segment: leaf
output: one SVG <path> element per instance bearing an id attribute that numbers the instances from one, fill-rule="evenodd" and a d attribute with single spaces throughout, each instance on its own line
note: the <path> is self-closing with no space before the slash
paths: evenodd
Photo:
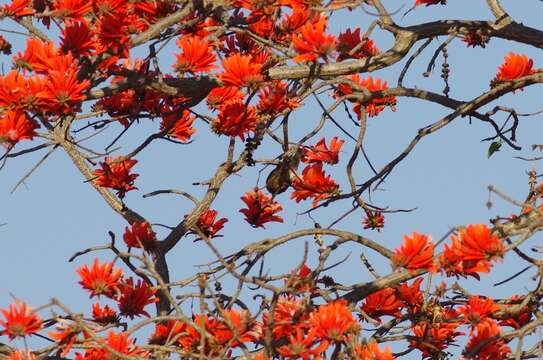
<path id="1" fill-rule="evenodd" d="M 502 142 L 500 141 L 495 141 L 491 143 L 488 149 L 488 152 L 487 155 L 489 159 L 494 153 L 499 151 L 502 145 Z"/>

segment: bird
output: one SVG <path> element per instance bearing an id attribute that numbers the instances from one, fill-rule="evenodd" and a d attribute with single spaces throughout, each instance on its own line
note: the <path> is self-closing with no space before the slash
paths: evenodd
<path id="1" fill-rule="evenodd" d="M 273 197 L 286 191 L 291 185 L 293 180 L 298 177 L 296 171 L 302 156 L 302 148 L 298 145 L 291 145 L 288 150 L 282 155 L 280 163 L 271 171 L 266 180 L 266 188 Z"/>

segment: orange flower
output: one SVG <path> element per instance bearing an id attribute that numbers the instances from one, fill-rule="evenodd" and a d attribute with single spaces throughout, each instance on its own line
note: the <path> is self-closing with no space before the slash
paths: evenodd
<path id="1" fill-rule="evenodd" d="M 195 74 L 201 72 L 209 73 L 213 69 L 219 68 L 213 63 L 217 60 L 208 41 L 198 36 L 182 36 L 177 40 L 177 44 L 182 51 L 182 54 L 176 54 L 176 62 L 174 65 L 174 69 L 181 74 L 188 72 Z"/>
<path id="2" fill-rule="evenodd" d="M 259 98 L 259 102 L 257 108 L 259 112 L 273 116 L 281 113 L 287 109 L 293 110 L 299 106 L 299 102 L 294 98 L 290 97 L 288 93 L 288 84 L 282 81 L 278 81 L 260 90 L 258 94 Z"/>
<path id="3" fill-rule="evenodd" d="M 161 122 L 160 129 L 162 132 L 167 131 L 166 135 L 178 140 L 182 142 L 188 142 L 192 135 L 197 131 L 192 127 L 195 117 L 190 115 L 190 111 L 184 109 L 180 118 L 176 113 L 172 114 L 164 115 Z"/>
<path id="4" fill-rule="evenodd" d="M 93 33 L 89 27 L 88 22 L 85 20 L 71 22 L 67 21 L 64 28 L 61 33 L 61 38 L 60 49 L 66 54 L 70 52 L 76 57 L 83 56 L 90 56 L 97 46 L 93 37 Z M 84 0 L 85 3 L 90 4 L 90 3 Z"/>
<path id="5" fill-rule="evenodd" d="M 125 159 L 120 156 L 115 158 L 106 157 L 104 162 L 100 162 L 101 169 L 97 169 L 92 173 L 96 178 L 94 183 L 98 186 L 110 188 L 116 190 L 118 195 L 122 200 L 127 192 L 138 188 L 133 185 L 135 180 L 139 175 L 130 173 L 131 168 L 137 163 L 137 160 L 131 159 Z"/>
<path id="6" fill-rule="evenodd" d="M 245 95 L 238 87 L 234 86 L 224 86 L 222 87 L 216 87 L 210 91 L 207 97 L 208 106 L 211 108 L 220 108 L 224 104 L 231 102 L 235 103 L 238 102 L 243 102 Z"/>
<path id="7" fill-rule="evenodd" d="M 222 65 L 225 71 L 216 75 L 220 78 L 224 85 L 228 86 L 245 87 L 245 86 L 252 87 L 264 80 L 261 73 L 262 65 L 254 61 L 251 55 L 241 55 L 239 52 L 222 60 Z"/>
<path id="8" fill-rule="evenodd" d="M 358 116 L 360 119 L 361 115 L 361 108 L 363 104 L 367 116 L 372 117 L 376 116 L 388 106 L 391 107 L 392 111 L 395 111 L 396 101 L 396 96 L 388 96 L 381 98 L 374 98 L 368 103 L 362 104 L 356 100 L 349 100 L 355 103 L 353 110 Z M 387 90 L 388 88 L 388 83 L 379 79 L 375 79 L 370 76 L 366 79 L 362 79 L 356 74 L 346 77 L 360 88 L 364 88 L 372 92 Z M 349 84 L 341 83 L 338 87 L 336 94 L 339 97 L 352 94 L 354 89 Z"/>
<path id="9" fill-rule="evenodd" d="M 58 61 L 58 55 L 52 42 L 46 42 L 32 38 L 27 39 L 27 46 L 24 54 L 20 53 L 14 58 L 14 62 L 17 67 L 21 67 L 38 73 L 45 74 L 50 70 L 54 69 L 54 61 Z M 68 64 L 68 68 L 73 63 L 73 59 L 70 57 L 66 57 L 65 64 Z M 59 57 L 64 59 L 64 56 Z"/>
<path id="10" fill-rule="evenodd" d="M 103 309 L 98 302 L 92 305 L 92 316 L 94 321 L 101 325 L 107 325 L 118 321 L 118 317 L 115 311 L 106 304 Z"/>
<path id="11" fill-rule="evenodd" d="M 54 12 L 55 16 L 67 18 L 81 19 L 91 11 L 93 6 L 92 2 L 89 2 L 85 0 L 54 0 L 53 6 L 55 10 Z"/>
<path id="12" fill-rule="evenodd" d="M 278 354 L 289 359 L 320 359 L 319 354 L 323 352 L 328 348 L 329 344 L 326 340 L 318 342 L 316 335 L 316 329 L 312 329 L 306 333 L 299 327 L 296 327 L 294 333 L 288 333 L 288 344 L 281 346 L 276 349 Z"/>
<path id="13" fill-rule="evenodd" d="M 456 329 L 460 326 L 460 322 L 453 321 L 457 315 L 454 311 L 447 311 L 442 314 L 443 322 L 430 323 L 426 321 L 421 321 L 414 325 L 412 329 L 414 336 L 418 338 L 409 341 L 412 348 L 416 348 L 422 352 L 422 359 L 429 358 L 433 359 L 451 344 L 455 341 L 456 337 L 464 335 L 462 332 L 457 332 Z"/>
<path id="14" fill-rule="evenodd" d="M 124 9 L 112 9 L 103 11 L 105 14 L 99 17 L 99 21 L 97 24 L 96 30 L 98 43 L 97 50 L 99 54 L 109 52 L 113 55 L 123 58 L 129 58 L 129 51 L 130 39 L 129 28 L 132 24 L 131 18 L 128 15 Z M 124 2 L 117 2 L 120 4 L 126 3 Z"/>
<path id="15" fill-rule="evenodd" d="M 280 339 L 288 335 L 293 333 L 296 327 L 309 327 L 309 317 L 307 313 L 303 302 L 292 297 L 282 297 L 278 300 L 273 313 L 273 320 L 272 335 L 273 339 Z M 263 328 L 267 330 L 267 326 L 270 315 L 269 313 L 264 313 L 263 318 Z"/>
<path id="16" fill-rule="evenodd" d="M 215 210 L 208 209 L 202 213 L 199 218 L 197 224 L 198 228 L 202 231 L 207 238 L 212 238 L 218 236 L 217 233 L 223 228 L 225 223 L 229 220 L 225 218 L 218 219 L 220 220 L 215 221 L 218 214 L 219 213 Z"/>
<path id="17" fill-rule="evenodd" d="M 380 350 L 377 344 L 372 342 L 366 344 L 357 346 L 355 349 L 355 352 L 360 359 L 361 360 L 393 360 L 395 359 L 391 351 L 390 347 L 385 347 L 384 350 Z"/>
<path id="18" fill-rule="evenodd" d="M 494 319 L 488 318 L 483 321 L 478 323 L 475 328 L 477 333 L 471 337 L 466 347 L 465 352 L 469 352 L 476 347 L 478 348 L 477 352 L 474 355 L 474 359 L 487 360 L 497 360 L 506 359 L 508 354 L 511 353 L 511 349 L 506 344 L 506 339 L 497 339 L 493 341 L 487 342 L 487 339 L 500 335 L 501 329 Z M 486 344 L 481 348 L 478 346 L 484 341 Z"/>
<path id="19" fill-rule="evenodd" d="M 240 101 L 236 102 L 228 102 L 220 107 L 218 116 L 213 121 L 211 125 L 213 129 L 216 133 L 231 136 L 235 136 L 239 137 L 243 140 L 245 140 L 245 136 L 251 131 L 255 131 L 256 127 L 257 119 L 255 112 L 254 107 L 245 105 L 245 103 Z"/>
<path id="20" fill-rule="evenodd" d="M 11 147 L 21 140 L 32 140 L 34 136 L 36 136 L 35 130 L 39 127 L 35 121 L 31 119 L 23 112 L 15 110 L 8 110 L 0 120 L 0 144 L 4 143 L 7 147 Z"/>
<path id="21" fill-rule="evenodd" d="M 292 59 L 297 63 L 304 62 L 315 62 L 319 57 L 326 60 L 329 54 L 333 52 L 335 48 L 336 42 L 335 36 L 330 34 L 325 35 L 326 24 L 328 20 L 326 16 L 322 15 L 312 21 L 308 22 L 299 29 L 292 37 L 293 48 L 300 54 Z"/>
<path id="22" fill-rule="evenodd" d="M 401 317 L 401 310 L 404 305 L 402 301 L 396 296 L 396 289 L 392 288 L 386 288 L 373 293 L 365 298 L 365 301 L 361 308 L 367 315 L 378 320 L 382 316 L 387 315 L 395 317 Z"/>
<path id="23" fill-rule="evenodd" d="M 90 292 L 90 297 L 103 295 L 107 297 L 113 298 L 119 291 L 120 280 L 123 275 L 122 269 L 118 268 L 114 270 L 113 267 L 113 263 L 109 263 L 105 262 L 100 266 L 98 258 L 95 258 L 92 268 L 90 268 L 86 265 L 80 267 L 76 270 L 82 280 L 79 283 L 82 287 Z"/>
<path id="24" fill-rule="evenodd" d="M 494 303 L 492 298 L 484 298 L 477 296 L 471 296 L 468 300 L 465 305 L 459 308 L 458 310 L 464 317 L 464 321 L 472 325 L 473 326 L 484 320 L 490 316 L 494 312 L 500 309 L 500 307 Z"/>
<path id="25" fill-rule="evenodd" d="M 26 303 L 21 301 L 17 301 L 10 305 L 8 310 L 0 308 L 0 311 L 3 315 L 6 321 L 0 320 L 0 325 L 4 327 L 4 330 L 0 332 L 1 335 L 7 335 L 12 340 L 18 337 L 24 337 L 38 332 L 42 327 L 42 321 L 36 313 L 32 309 L 28 307 Z"/>
<path id="26" fill-rule="evenodd" d="M 56 331 L 52 331 L 48 332 L 48 336 L 53 339 L 62 350 L 61 356 L 66 356 L 70 351 L 77 340 L 77 336 L 78 336 L 82 329 L 79 328 L 76 323 L 67 323 L 56 327 Z"/>
<path id="27" fill-rule="evenodd" d="M 31 7 L 31 0 L 13 0 L 11 4 L 6 4 L 1 8 L 0 13 L 1 15 L 9 17 L 13 17 L 18 18 L 26 16 L 33 15 L 35 11 Z"/>
<path id="28" fill-rule="evenodd" d="M 156 233 L 151 229 L 151 225 L 147 222 L 135 222 L 131 224 L 131 228 L 125 226 L 125 231 L 123 235 L 123 239 L 125 243 L 128 247 L 141 248 L 143 247 L 146 251 L 151 251 L 155 249 L 157 244 Z"/>
<path id="29" fill-rule="evenodd" d="M 315 281 L 308 278 L 312 271 L 307 265 L 303 264 L 300 268 L 298 274 L 294 274 L 287 280 L 286 278 L 284 281 L 286 286 L 294 289 L 297 294 L 300 294 L 306 292 L 310 292 L 315 290 Z"/>
<path id="30" fill-rule="evenodd" d="M 250 313 L 246 310 L 238 311 L 234 309 L 221 311 L 221 315 L 224 320 L 223 324 L 213 331 L 214 339 L 220 344 L 230 344 L 231 347 L 236 347 L 243 343 L 251 342 L 255 343 L 260 339 L 260 335 L 257 330 L 259 324 L 252 318 Z"/>
<path id="31" fill-rule="evenodd" d="M 86 99 L 86 95 L 84 94 L 90 85 L 89 80 L 77 81 L 77 71 L 73 67 L 64 71 L 49 71 L 42 92 L 37 94 L 37 98 L 43 102 L 43 108 L 47 113 L 51 113 L 55 115 L 69 115 L 80 110 L 81 102 Z"/>
<path id="32" fill-rule="evenodd" d="M 17 350 L 12 352 L 7 356 L 6 360 L 34 360 L 36 359 L 36 355 L 30 351 L 26 350 Z"/>
<path id="33" fill-rule="evenodd" d="M 511 81 L 521 77 L 526 76 L 532 74 L 536 72 L 533 68 L 533 60 L 529 58 L 523 54 L 516 54 L 510 51 L 507 56 L 504 57 L 504 63 L 499 66 L 497 74 L 493 82 L 497 83 L 503 81 Z"/>
<path id="34" fill-rule="evenodd" d="M 157 291 L 152 289 L 149 285 L 141 280 L 134 284 L 133 279 L 130 278 L 120 285 L 121 293 L 117 300 L 119 308 L 120 315 L 126 316 L 132 319 L 136 316 L 144 315 L 148 317 L 150 316 L 143 308 L 160 300 L 154 296 Z"/>
<path id="35" fill-rule="evenodd" d="M 411 285 L 408 285 L 407 282 L 402 283 L 401 285 L 397 287 L 397 296 L 401 299 L 403 303 L 407 308 L 410 314 L 415 314 L 419 312 L 422 308 L 424 301 L 423 295 L 420 289 L 420 285 L 423 280 L 422 276 L 414 281 Z"/>
<path id="36" fill-rule="evenodd" d="M 353 33 L 350 28 L 339 34 L 337 48 L 338 52 L 337 61 L 342 61 L 349 58 L 360 59 L 377 55 L 379 51 L 372 40 L 360 35 L 360 28 L 356 28 Z M 358 49 L 352 54 L 349 53 L 356 48 Z"/>
<path id="37" fill-rule="evenodd" d="M 316 144 L 310 147 L 304 147 L 302 161 L 306 163 L 320 163 L 337 164 L 339 160 L 339 153 L 345 141 L 343 140 L 338 140 L 338 136 L 332 138 L 330 144 L 330 148 L 327 147 L 324 137 L 319 140 Z"/>
<path id="38" fill-rule="evenodd" d="M 497 235 L 492 235 L 489 228 L 484 224 L 467 225 L 468 226 L 460 231 L 460 237 L 452 236 L 452 246 L 445 245 L 445 249 L 440 259 L 440 265 L 448 275 L 472 276 L 479 279 L 478 272 L 489 272 L 491 267 L 491 262 L 503 257 L 505 250 L 502 240 Z"/>
<path id="39" fill-rule="evenodd" d="M 356 333 L 359 331 L 359 326 L 353 317 L 352 313 L 349 309 L 345 300 L 337 300 L 318 307 L 318 309 L 310 314 L 310 321 L 311 325 L 316 331 L 317 336 L 333 341 L 339 342 L 345 340 L 349 334 Z"/>
<path id="40" fill-rule="evenodd" d="M 161 345 L 170 344 L 173 339 L 177 340 L 182 333 L 186 331 L 187 325 L 179 321 L 169 320 L 162 324 L 158 323 L 156 324 L 154 333 L 151 336 L 149 340 L 149 344 Z"/>
<path id="41" fill-rule="evenodd" d="M 391 259 L 392 267 L 395 269 L 399 267 L 402 267 L 411 271 L 414 272 L 419 269 L 425 269 L 432 272 L 435 269 L 433 256 L 434 254 L 434 244 L 429 236 L 413 232 L 412 238 L 404 234 L 404 241 L 401 247 L 396 249 L 394 254 Z"/>
<path id="42" fill-rule="evenodd" d="M 134 345 L 134 340 L 128 337 L 127 332 L 122 332 L 117 335 L 112 329 L 108 334 L 107 339 L 99 339 L 99 341 L 95 348 L 86 349 L 84 357 L 77 353 L 75 359 L 77 360 L 114 359 L 118 356 L 113 354 L 108 350 L 109 348 L 128 357 L 143 357 L 147 356 L 147 352 L 142 349 L 140 349 Z"/>
<path id="43" fill-rule="evenodd" d="M 308 198 L 309 197 L 313 198 L 312 206 L 316 207 L 319 201 L 323 200 L 331 196 L 339 193 L 339 186 L 330 176 L 326 176 L 322 168 L 322 163 L 318 163 L 306 167 L 302 173 L 302 178 L 295 178 L 292 185 L 295 190 L 291 195 L 291 199 L 294 199 L 297 203 Z"/>
<path id="44" fill-rule="evenodd" d="M 240 209 L 239 212 L 245 215 L 245 220 L 254 227 L 260 227 L 265 228 L 264 224 L 268 222 L 283 222 L 283 218 L 274 214 L 283 210 L 282 206 L 268 195 L 259 190 L 255 189 L 246 193 L 240 198 L 247 206 L 247 208 Z"/>

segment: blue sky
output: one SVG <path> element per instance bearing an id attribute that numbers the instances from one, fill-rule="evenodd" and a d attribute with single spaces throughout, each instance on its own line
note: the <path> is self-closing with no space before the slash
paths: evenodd
<path id="1" fill-rule="evenodd" d="M 66 261 L 75 251 L 109 242 L 108 231 L 121 235 L 125 225 L 120 217 L 113 213 L 61 151 L 56 151 L 14 194 L 9 193 L 19 179 L 38 161 L 43 153 L 10 160 L 0 174 L 0 223 L 6 223 L 0 230 L 0 307 L 6 307 L 14 295 L 37 307 L 55 296 L 75 310 L 88 312 L 91 304 L 86 293 L 77 284 L 76 267 L 84 263 L 91 263 L 94 256 L 85 256 L 72 263 Z M 513 151 L 505 146 L 491 158 L 487 158 L 488 142 L 481 143 L 481 139 L 493 135 L 491 127 L 474 119 L 458 118 L 451 125 L 424 139 L 417 147 L 393 172 L 379 190 L 372 193 L 372 203 L 379 206 L 404 209 L 417 208 L 412 212 L 387 215 L 385 228 L 379 233 L 361 228 L 362 213 L 356 212 L 340 223 L 337 228 L 362 234 L 390 248 L 398 247 L 404 234 L 417 230 L 438 239 L 453 226 L 484 222 L 497 215 L 507 216 L 518 210 L 494 197 L 494 208 L 486 209 L 489 183 L 515 198 L 524 199 L 527 191 L 527 170 L 539 170 L 539 165 L 517 160 L 515 156 L 534 156 L 529 145 L 541 143 L 542 116 L 522 117 L 517 136 L 523 151 Z M 182 197 L 166 195 L 143 199 L 141 195 L 157 189 L 179 188 L 200 197 L 204 189 L 190 184 L 209 178 L 214 168 L 224 161 L 228 138 L 215 136 L 204 122 L 198 122 L 193 144 L 181 146 L 162 141 L 154 143 L 137 156 L 138 163 L 133 170 L 141 175 L 135 183 L 140 189 L 127 194 L 127 203 L 154 223 L 174 225 L 191 209 L 191 203 Z M 239 197 L 256 185 L 257 168 L 248 168 L 229 179 L 212 207 L 229 220 L 215 244 L 225 255 L 251 242 L 314 226 L 310 217 L 295 215 L 309 208 L 309 201 L 297 204 L 288 199 L 288 192 L 279 196 L 278 200 L 284 207 L 284 224 L 271 223 L 264 229 L 252 229 L 238 212 L 243 205 Z M 377 117 L 368 120 L 365 148 L 375 167 L 380 168 L 402 151 L 419 129 L 438 120 L 450 111 L 440 106 L 414 99 L 399 98 L 396 113 L 387 109 Z M 487 90 L 504 56 L 510 51 L 524 53 L 533 58 L 536 68 L 543 67 L 543 58 L 535 48 L 493 38 L 486 48 L 469 49 L 457 39 L 449 47 L 451 97 L 461 100 L 468 100 Z M 490 20 L 492 16 L 484 1 L 450 0 L 447 6 L 421 7 L 402 20 L 400 14 L 394 17 L 402 26 L 445 18 Z M 494 288 L 491 284 L 513 274 L 519 265 L 514 257 L 508 257 L 503 265 L 481 280 L 464 282 L 469 290 L 502 298 L 534 286 L 530 271 L 512 283 Z M 213 256 L 202 242 L 194 243 L 189 235 L 168 256 L 172 279 L 182 279 L 197 270 L 195 266 L 213 260 Z M 440 92 L 443 87 L 439 74 L 440 57 L 435 73 L 428 79 L 421 76 L 442 37 L 435 40 L 414 63 L 404 81 L 404 85 Z M 361 249 L 344 247 L 330 259 L 331 264 L 351 254 L 347 262 L 329 273 L 346 284 L 370 280 L 369 275 L 358 259 Z M 533 86 L 504 97 L 482 110 L 488 110 L 497 104 L 517 109 L 521 114 L 541 110 L 539 86 Z M 303 240 L 297 240 L 292 244 L 274 251 L 266 260 L 266 266 L 274 273 L 285 272 L 297 265 L 303 256 Z M 515 20 L 534 27 L 539 24 L 543 3 L 535 0 L 511 1 L 502 2 Z M 331 17 L 330 31 L 336 34 L 348 27 L 366 28 L 374 18 L 359 10 L 343 11 Z M 292 119 L 294 137 L 313 127 L 319 120 L 320 110 L 309 101 Z M 127 153 L 159 126 L 159 122 L 144 121 L 128 132 L 119 154 Z M 339 166 L 327 168 L 346 190 L 345 168 L 354 144 L 347 139 Z M 313 218 L 325 225 L 350 206 L 349 200 L 315 212 Z M 394 87 L 403 62 L 371 75 L 384 78 Z M 271 158 L 281 154 L 278 146 L 268 140 L 254 158 Z M 112 140 L 120 130 L 120 126 L 113 126 L 92 143 L 99 149 Z M 368 167 L 360 157 L 355 168 L 355 176 L 360 183 L 372 175 Z M 376 30 L 374 38 L 379 48 L 385 49 L 392 43 L 389 35 Z M 341 109 L 332 115 L 354 134 L 356 129 Z M 170 46 L 163 52 L 162 69 L 170 69 L 175 48 Z M 380 272 L 390 271 L 389 263 L 365 251 Z M 411 2 L 383 1 L 389 10 L 411 6 Z M 4 34 L 19 51 L 23 43 L 22 37 Z M 329 123 L 321 134 L 328 138 L 340 133 Z M 0 61 L 9 69 L 9 57 L 1 56 Z M 314 252 L 307 263 L 310 267 L 316 264 Z M 112 259 L 111 253 L 103 253 L 102 259 Z M 1 27 L 14 28 L 14 24 L 5 22 Z M 155 227 L 160 236 L 166 235 L 163 229 Z M 320 95 L 326 103 L 332 101 L 325 95 Z M 502 113 L 496 119 L 506 119 Z"/>

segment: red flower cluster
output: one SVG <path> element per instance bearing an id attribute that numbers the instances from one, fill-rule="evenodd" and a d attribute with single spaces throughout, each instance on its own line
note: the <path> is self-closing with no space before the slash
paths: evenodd
<path id="1" fill-rule="evenodd" d="M 301 178 L 294 179 L 292 185 L 295 190 L 291 195 L 291 198 L 298 202 L 299 202 L 308 198 L 313 198 L 312 205 L 316 208 L 318 202 L 330 197 L 339 193 L 339 186 L 330 176 L 326 176 L 322 168 L 322 163 L 317 163 L 308 166 L 303 170 Z"/>
<path id="2" fill-rule="evenodd" d="M 467 276 L 472 276 L 479 279 L 479 273 L 485 273 L 490 271 L 491 266 L 491 262 L 496 260 L 502 257 L 505 250 L 503 242 L 498 236 L 492 235 L 489 228 L 483 224 L 470 225 L 460 231 L 460 236 L 451 236 L 452 242 L 452 246 L 445 245 L 445 248 L 439 260 L 440 266 L 449 276 L 453 275 L 466 277 Z"/>
<path id="3" fill-rule="evenodd" d="M 529 58 L 523 54 L 516 54 L 510 51 L 507 56 L 505 56 L 503 64 L 498 67 L 498 72 L 493 81 L 492 84 L 497 84 L 504 81 L 512 81 L 518 78 L 532 74 L 536 72 L 533 68 L 533 60 Z"/>
<path id="4" fill-rule="evenodd" d="M 93 174 L 96 178 L 94 181 L 97 186 L 109 188 L 116 190 L 117 194 L 121 199 L 125 197 L 126 192 L 137 189 L 137 188 L 134 184 L 135 179 L 140 175 L 136 174 L 130 173 L 131 169 L 137 162 L 137 160 L 131 159 L 126 159 L 120 156 L 115 158 L 106 157 L 104 161 L 100 163 L 101 169 L 94 170 Z"/>
<path id="5" fill-rule="evenodd" d="M 413 232 L 413 236 L 404 235 L 404 241 L 401 247 L 395 250 L 393 257 L 391 259 L 392 267 L 395 269 L 399 267 L 402 267 L 411 271 L 415 272 L 416 270 L 423 269 L 430 271 L 435 271 L 434 257 L 434 244 L 429 236 Z"/>
<path id="6" fill-rule="evenodd" d="M 220 235 L 216 234 L 223 228 L 225 223 L 229 221 L 227 220 L 229 219 L 223 218 L 216 220 L 218 214 L 219 213 L 215 210 L 208 209 L 202 213 L 199 218 L 197 224 L 198 227 L 203 233 L 207 238 L 212 238 Z"/>
<path id="7" fill-rule="evenodd" d="M 245 220 L 254 227 L 260 227 L 265 228 L 264 224 L 268 222 L 283 222 L 283 218 L 275 214 L 283 210 L 280 204 L 273 200 L 271 196 L 266 194 L 259 190 L 255 189 L 246 193 L 240 198 L 246 205 L 248 207 L 238 211 L 245 215 Z"/>
<path id="8" fill-rule="evenodd" d="M 157 243 L 156 234 L 151 228 L 151 225 L 147 222 L 139 223 L 141 222 L 135 222 L 131 224 L 131 228 L 126 227 L 123 235 L 123 239 L 125 243 L 128 247 L 135 248 L 142 248 L 148 251 L 153 251 L 156 247 Z"/>
<path id="9" fill-rule="evenodd" d="M 367 116 L 372 117 L 376 116 L 387 107 L 391 107 L 392 111 L 395 111 L 396 99 L 394 96 L 388 96 L 384 97 L 375 97 L 367 103 L 363 104 L 356 99 L 352 99 L 348 100 L 355 104 L 353 107 L 353 111 L 361 118 L 362 107 L 363 105 Z M 365 79 L 361 79 L 357 74 L 346 77 L 347 79 L 360 89 L 365 89 L 371 92 L 376 92 L 386 90 L 388 89 L 388 83 L 379 79 L 375 79 L 370 76 Z M 340 83 L 336 92 L 336 96 L 339 97 L 349 95 L 354 93 L 353 87 L 346 83 Z"/>
<path id="10" fill-rule="evenodd" d="M 9 310 L 1 309 L 0 310 L 6 320 L 0 320 L 0 325 L 5 328 L 0 333 L 2 335 L 7 335 L 12 340 L 18 337 L 24 337 L 38 332 L 42 327 L 42 321 L 36 313 L 23 302 L 18 301 L 10 305 Z"/>

